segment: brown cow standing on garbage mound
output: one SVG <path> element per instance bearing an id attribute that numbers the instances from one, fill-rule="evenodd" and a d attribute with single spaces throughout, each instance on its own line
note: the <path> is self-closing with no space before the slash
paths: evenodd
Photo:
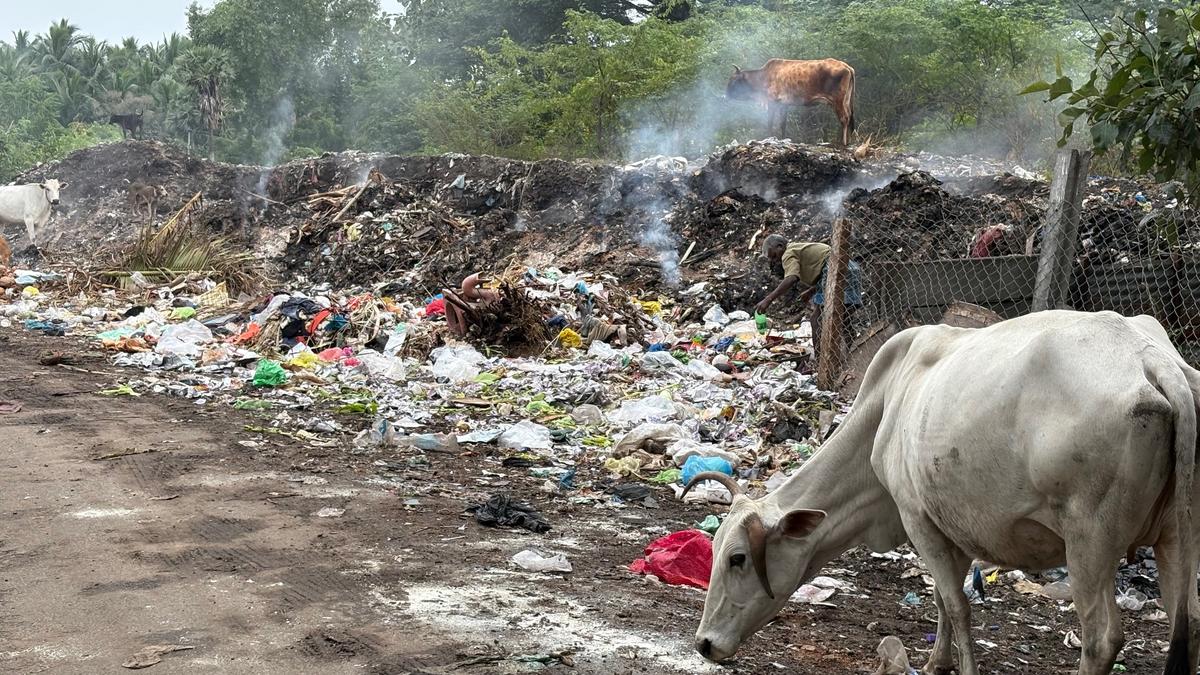
<path id="1" fill-rule="evenodd" d="M 767 134 L 773 133 L 778 119 L 779 138 L 786 138 L 786 122 L 789 108 L 796 105 L 811 106 L 823 101 L 832 107 L 842 127 L 841 145 L 848 146 L 855 127 L 853 100 L 855 85 L 855 70 L 846 63 L 835 59 L 811 60 L 770 59 L 761 69 L 743 70 L 735 66 L 734 73 L 727 84 L 726 98 L 758 101 L 767 107 Z"/>
<path id="2" fill-rule="evenodd" d="M 952 645 L 957 645 L 961 675 L 978 675 L 971 634 L 971 608 L 962 586 L 973 558 L 1016 569 L 1042 570 L 1067 564 L 1081 631 L 1080 675 L 1108 675 L 1124 642 L 1120 610 L 1115 601 L 1115 573 L 1122 557 L 1137 546 L 1154 545 L 1163 605 L 1171 621 L 1166 674 L 1196 673 L 1200 603 L 1197 594 L 1197 528 L 1192 519 L 1200 372 L 1188 366 L 1154 317 L 1053 310 L 1038 312 L 975 330 L 938 325 L 907 329 L 888 340 L 871 362 L 850 413 L 824 446 L 779 488 L 762 499 L 749 499 L 729 475 L 706 473 L 691 481 L 719 480 L 735 494 L 727 517 L 714 538 L 712 575 L 695 644 L 700 654 L 714 661 L 730 658 L 744 641 L 772 620 L 802 583 L 843 552 L 861 544 L 882 553 L 910 541 L 934 577 L 938 630 L 924 674 L 949 673 L 954 667 Z"/>

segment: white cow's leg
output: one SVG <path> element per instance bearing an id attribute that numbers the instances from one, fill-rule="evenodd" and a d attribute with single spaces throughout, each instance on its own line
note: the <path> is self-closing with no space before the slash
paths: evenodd
<path id="1" fill-rule="evenodd" d="M 930 663 L 926 667 L 926 673 L 937 673 L 942 664 L 933 662 L 939 655 L 938 641 L 944 643 L 941 648 L 942 652 L 949 651 L 949 637 L 945 635 L 942 616 L 947 616 L 959 654 L 959 674 L 964 675 L 979 675 L 974 655 L 970 629 L 970 605 L 962 589 L 963 580 L 970 562 L 969 558 L 930 521 L 923 516 L 910 517 L 903 517 L 904 524 L 912 542 L 934 579 L 936 592 L 942 601 L 939 611 L 939 629 Z"/>
<path id="2" fill-rule="evenodd" d="M 1080 622 L 1082 647 L 1079 675 L 1106 675 L 1111 672 L 1112 666 L 1124 642 L 1119 609 L 1115 601 L 1115 575 L 1121 546 L 1114 550 L 1111 537 L 1105 531 L 1086 531 L 1070 533 L 1067 542 L 1067 559 L 1073 599 Z"/>
<path id="3" fill-rule="evenodd" d="M 33 220 L 26 218 L 25 222 L 28 242 L 30 246 L 36 247 L 35 234 L 35 226 Z"/>
<path id="4" fill-rule="evenodd" d="M 1173 635 L 1176 622 L 1178 621 L 1176 599 L 1182 579 L 1196 576 L 1196 562 L 1188 563 L 1182 560 L 1176 528 L 1172 525 L 1165 528 L 1158 542 L 1154 547 L 1163 606 L 1170 618 L 1170 629 L 1167 635 Z M 1196 673 L 1200 652 L 1200 600 L 1194 592 L 1189 595 L 1189 624 L 1190 632 L 1189 654 L 1191 671 Z M 1182 568 L 1190 568 L 1190 572 L 1185 572 Z"/>
<path id="5" fill-rule="evenodd" d="M 934 598 L 938 613 L 938 622 L 936 636 L 931 655 L 921 671 L 925 675 L 948 675 L 953 672 L 954 664 L 952 647 L 953 643 L 952 627 L 949 620 L 949 615 L 939 589 L 935 586 L 934 593 Z M 965 576 L 966 564 L 963 568 Z"/>

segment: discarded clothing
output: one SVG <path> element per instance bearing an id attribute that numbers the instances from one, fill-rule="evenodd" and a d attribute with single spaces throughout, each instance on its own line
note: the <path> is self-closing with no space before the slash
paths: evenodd
<path id="1" fill-rule="evenodd" d="M 536 533 L 543 533 L 549 531 L 551 527 L 531 505 L 513 501 L 508 495 L 498 494 L 490 497 L 486 502 L 468 507 L 465 511 L 473 514 L 477 522 L 484 526 L 495 527 L 520 527 Z"/>
<path id="2" fill-rule="evenodd" d="M 43 321 L 31 319 L 25 321 L 25 329 L 39 331 L 48 336 L 65 336 L 67 326 L 65 322 L 57 321 Z"/>
<path id="3" fill-rule="evenodd" d="M 666 583 L 674 585 L 688 585 L 708 589 L 712 563 L 712 542 L 706 534 L 698 530 L 685 530 L 670 534 L 651 543 L 645 548 L 644 557 L 632 562 L 628 567 L 633 573 L 654 575 Z"/>

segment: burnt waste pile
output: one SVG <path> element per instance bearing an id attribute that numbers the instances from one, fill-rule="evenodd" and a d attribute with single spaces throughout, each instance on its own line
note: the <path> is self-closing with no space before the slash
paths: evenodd
<path id="1" fill-rule="evenodd" d="M 1048 192 L 1045 181 L 994 171 L 994 164 L 980 162 L 978 174 L 969 172 L 970 159 L 959 158 L 952 176 L 913 168 L 920 158 L 901 156 L 859 161 L 837 151 L 772 140 L 733 145 L 699 161 L 659 156 L 628 165 L 562 160 L 523 161 L 469 155 L 401 156 L 353 152 L 331 153 L 270 168 L 209 162 L 162 143 L 132 140 L 79 150 L 61 161 L 27 170 L 18 183 L 54 177 L 70 183 L 59 209 L 41 236 L 48 256 L 86 265 L 77 252 L 101 258 L 103 250 L 128 244 L 144 226 L 157 227 L 197 194 L 202 196 L 191 217 L 217 236 L 230 237 L 254 251 L 279 283 L 327 284 L 334 288 L 387 286 L 391 291 L 430 295 L 478 270 L 497 275 L 515 270 L 553 268 L 585 270 L 608 276 L 632 292 L 669 295 L 700 311 L 715 302 L 729 310 L 750 308 L 776 281 L 757 253 L 763 236 L 777 232 L 795 240 L 828 240 L 834 218 L 845 216 L 855 225 L 853 256 L 863 262 L 967 257 L 980 232 L 1003 226 L 991 255 L 1037 252 Z M 1090 180 L 1083 218 L 1082 235 L 1114 252 L 1146 250 L 1156 233 L 1146 214 L 1174 206 L 1162 191 L 1128 181 Z M 138 185 L 157 190 L 153 215 L 138 209 L 129 194 Z M 20 250 L 26 246 L 21 228 L 9 226 L 4 233 Z"/>

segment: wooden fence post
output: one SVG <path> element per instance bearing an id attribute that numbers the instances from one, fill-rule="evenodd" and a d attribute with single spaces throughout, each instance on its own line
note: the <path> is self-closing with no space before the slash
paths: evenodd
<path id="1" fill-rule="evenodd" d="M 850 239 L 851 227 L 847 219 L 839 218 L 834 221 L 830 254 L 827 264 L 826 282 L 824 292 L 825 302 L 822 315 L 820 336 L 814 336 L 814 340 L 819 340 L 820 349 L 817 376 L 819 389 L 833 390 L 842 371 L 843 360 L 842 347 L 844 339 L 844 318 L 845 314 L 844 297 L 847 273 L 850 257 Z"/>
<path id="2" fill-rule="evenodd" d="M 1032 305 L 1032 311 L 1053 309 L 1064 303 L 1068 297 L 1080 221 L 1080 215 L 1088 168 L 1091 157 L 1091 151 L 1065 150 L 1057 154 L 1050 193 L 1046 222 L 1037 272 Z"/>

